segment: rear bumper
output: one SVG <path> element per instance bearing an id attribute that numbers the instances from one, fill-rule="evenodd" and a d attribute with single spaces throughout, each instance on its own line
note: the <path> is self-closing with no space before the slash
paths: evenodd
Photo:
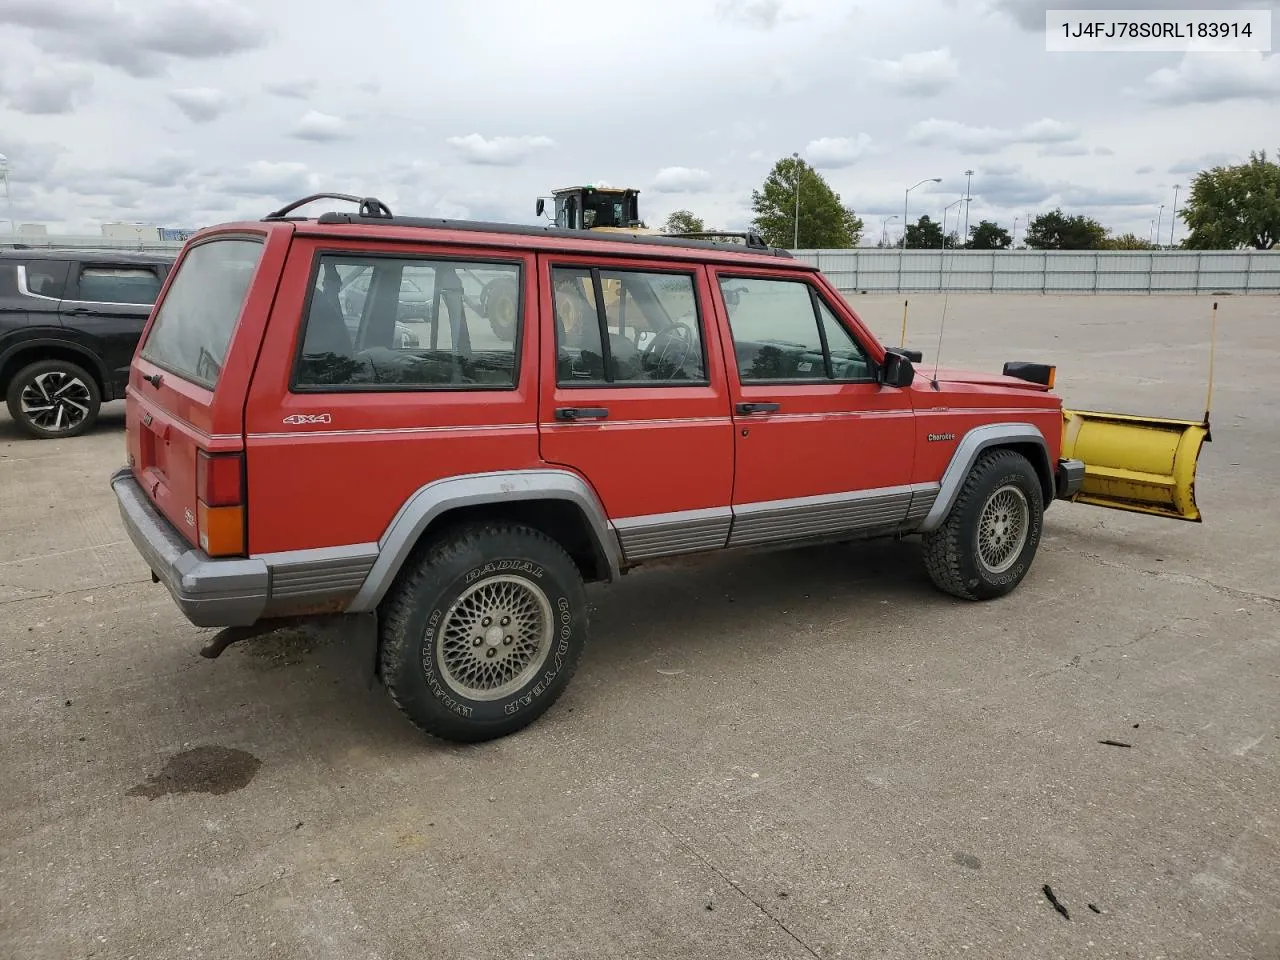
<path id="1" fill-rule="evenodd" d="M 1056 484 L 1056 496 L 1060 499 L 1068 499 L 1079 491 L 1085 476 L 1085 465 L 1083 461 L 1075 459 L 1059 459 L 1057 467 L 1055 480 Z"/>
<path id="2" fill-rule="evenodd" d="M 212 559 L 202 551 L 189 545 L 150 501 L 128 468 L 123 468 L 111 476 L 111 486 L 117 498 L 124 526 L 130 538 L 155 575 L 164 583 L 181 611 L 193 625 L 201 627 L 246 626 L 259 621 L 265 610 L 269 594 L 270 574 L 267 563 L 261 559 Z"/>

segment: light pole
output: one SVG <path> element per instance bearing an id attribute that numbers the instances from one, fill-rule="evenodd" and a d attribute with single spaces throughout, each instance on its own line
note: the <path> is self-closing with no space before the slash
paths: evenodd
<path id="1" fill-rule="evenodd" d="M 887 243 L 887 223 L 892 220 L 898 218 L 896 214 L 891 216 L 884 218 L 882 222 L 882 232 L 881 247 L 885 246 Z"/>
<path id="2" fill-rule="evenodd" d="M 1016 246 L 1016 234 L 1019 217 L 1015 215 L 1015 217 L 1011 234 L 1010 249 L 1014 249 Z"/>
<path id="3" fill-rule="evenodd" d="M 1160 232 L 1162 224 L 1162 219 L 1164 204 L 1160 204 L 1159 208 L 1157 222 L 1155 233 L 1155 244 L 1158 248 L 1159 242 Z"/>
<path id="4" fill-rule="evenodd" d="M 1174 184 L 1174 191 L 1173 206 L 1171 214 L 1171 223 L 1169 248 L 1173 250 L 1174 244 L 1174 232 L 1176 227 L 1177 205 L 1177 201 L 1180 184 Z"/>
<path id="5" fill-rule="evenodd" d="M 962 245 L 967 247 L 969 235 L 969 213 L 971 197 L 970 186 L 973 173 L 972 169 L 965 170 L 966 180 L 965 209 L 964 231 L 961 237 Z"/>
<path id="6" fill-rule="evenodd" d="M 941 183 L 941 178 L 935 177 L 933 178 L 926 178 L 907 188 L 904 194 L 904 212 L 903 216 L 904 232 L 902 243 L 903 249 L 905 252 L 906 234 L 906 230 L 908 223 L 908 214 L 907 216 L 909 193 L 917 187 L 927 182 Z"/>
<path id="7" fill-rule="evenodd" d="M 6 156 L 0 154 L 0 183 L 4 188 L 6 207 L 10 224 L 11 234 L 16 237 L 16 222 L 14 219 L 12 201 L 9 183 L 9 162 Z"/>
<path id="8" fill-rule="evenodd" d="M 944 207 L 942 217 L 942 248 L 945 249 L 946 243 L 946 224 L 947 214 L 950 208 L 964 202 L 967 199 L 963 197 Z M 959 214 L 956 219 L 959 220 Z"/>
<path id="9" fill-rule="evenodd" d="M 793 249 L 799 249 L 798 239 L 800 198 L 800 189 L 801 175 L 800 160 L 798 152 L 793 152 L 793 158 L 795 162 L 796 177 Z"/>

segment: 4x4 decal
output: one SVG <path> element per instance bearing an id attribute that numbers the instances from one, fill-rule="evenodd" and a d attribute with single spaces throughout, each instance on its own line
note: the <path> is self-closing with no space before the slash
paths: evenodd
<path id="1" fill-rule="evenodd" d="M 331 423 L 331 416 L 328 412 L 318 414 L 294 414 L 284 418 L 283 421 L 286 424 L 295 425 L 319 423 L 324 424 Z"/>

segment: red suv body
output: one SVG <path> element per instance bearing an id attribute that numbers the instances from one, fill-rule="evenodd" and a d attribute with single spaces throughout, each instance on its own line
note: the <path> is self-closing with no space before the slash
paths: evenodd
<path id="1" fill-rule="evenodd" d="M 360 213 L 227 224 L 201 232 L 187 243 L 164 287 L 134 359 L 127 395 L 127 466 L 111 478 L 131 539 L 193 625 L 229 627 L 229 640 L 299 617 L 346 617 L 369 628 L 382 681 L 414 723 L 443 738 L 477 740 L 513 732 L 547 709 L 570 679 L 588 634 L 583 582 L 608 581 L 653 558 L 733 548 L 921 534 L 928 571 L 941 589 L 973 600 L 1003 595 L 1024 577 L 1037 548 L 1045 506 L 1078 490 L 1084 464 L 1060 458 L 1063 414 L 1049 368 L 1023 364 L 1020 376 L 939 371 L 937 378 L 915 375 L 909 358 L 880 344 L 822 273 L 782 251 L 707 241 L 399 218 L 367 204 Z M 416 327 L 416 346 L 402 347 L 396 324 Z"/>

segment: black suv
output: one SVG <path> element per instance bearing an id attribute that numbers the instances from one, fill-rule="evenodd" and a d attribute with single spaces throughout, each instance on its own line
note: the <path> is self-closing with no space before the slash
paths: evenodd
<path id="1" fill-rule="evenodd" d="M 129 251 L 0 249 L 0 386 L 13 419 L 27 434 L 40 439 L 79 436 L 95 422 L 102 402 L 123 398 L 133 352 L 158 294 L 176 256 Z"/>

